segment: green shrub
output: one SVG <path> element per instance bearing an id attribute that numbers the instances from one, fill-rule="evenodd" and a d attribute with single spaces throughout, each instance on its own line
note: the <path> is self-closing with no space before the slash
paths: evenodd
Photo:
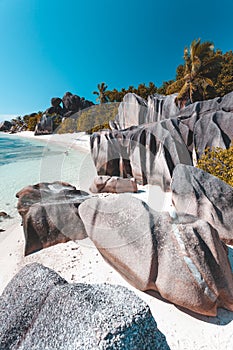
<path id="1" fill-rule="evenodd" d="M 92 128 L 91 129 L 86 131 L 88 135 L 89 134 L 93 134 L 92 133 L 106 129 L 110 129 L 109 122 L 106 122 L 106 123 L 98 125 L 96 125 Z"/>
<path id="2" fill-rule="evenodd" d="M 232 146 L 228 149 L 223 149 L 218 147 L 210 149 L 209 148 L 205 150 L 205 152 L 199 160 L 197 167 L 217 177 L 231 186 L 233 186 L 233 146 Z"/>

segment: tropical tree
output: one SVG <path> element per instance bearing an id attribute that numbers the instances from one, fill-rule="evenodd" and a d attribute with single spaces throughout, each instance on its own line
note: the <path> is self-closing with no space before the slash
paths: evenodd
<path id="1" fill-rule="evenodd" d="M 222 67 L 217 79 L 215 86 L 217 96 L 223 96 L 228 93 L 232 91 L 233 91 L 233 52 L 229 51 L 224 54 L 222 54 L 220 50 L 218 55 L 221 55 L 222 61 Z"/>
<path id="2" fill-rule="evenodd" d="M 95 91 L 92 93 L 98 96 L 96 100 L 100 102 L 100 104 L 102 104 L 108 102 L 108 98 L 106 92 L 106 91 L 108 87 L 103 81 L 102 83 L 97 85 L 98 91 Z"/>
<path id="3" fill-rule="evenodd" d="M 213 87 L 214 83 L 213 81 L 219 73 L 220 68 L 220 64 L 219 55 L 215 55 L 213 50 L 214 48 L 213 43 L 208 41 L 201 43 L 200 39 L 194 40 L 191 44 L 190 49 L 185 48 L 184 53 L 184 59 L 185 63 L 184 68 L 184 74 L 181 78 L 177 80 L 167 88 L 167 93 L 171 93 L 178 89 L 179 89 L 179 93 L 177 97 L 176 102 L 182 107 L 188 102 L 192 103 L 198 100 L 202 100 L 206 98 L 207 91 L 208 87 Z M 182 70 L 181 68 L 179 74 Z"/>

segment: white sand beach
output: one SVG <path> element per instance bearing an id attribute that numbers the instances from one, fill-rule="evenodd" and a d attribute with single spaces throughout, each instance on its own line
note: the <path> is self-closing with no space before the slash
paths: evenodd
<path id="1" fill-rule="evenodd" d="M 133 291 L 149 304 L 159 330 L 165 335 L 168 344 L 172 350 L 193 350 L 191 349 L 200 350 L 231 350 L 233 347 L 233 313 L 223 309 L 219 309 L 217 317 L 207 317 L 184 312 L 174 305 L 160 300 L 137 290 L 127 283 L 112 267 L 107 264 L 89 239 L 77 242 L 70 242 L 54 246 L 43 250 L 28 256 L 24 258 L 24 235 L 19 216 L 18 222 L 9 228 L 3 233 L 4 237 L 0 245 L 0 294 L 15 274 L 25 265 L 32 262 L 38 262 L 53 269 L 69 282 L 74 283 L 103 283 L 118 284 L 126 286 Z M 165 194 L 156 186 L 139 186 L 139 193 L 134 195 L 145 201 L 156 210 L 172 211 L 171 196 L 169 192 Z M 47 142 L 56 143 L 64 146 L 64 149 L 69 151 L 70 148 L 89 152 L 89 135 L 80 134 L 38 136 L 36 137 Z M 33 134 L 29 132 L 23 132 L 18 136 L 30 138 L 34 138 Z M 94 167 L 89 170 L 88 181 L 95 176 Z M 230 259 L 233 271 L 233 247 L 230 247 Z"/>

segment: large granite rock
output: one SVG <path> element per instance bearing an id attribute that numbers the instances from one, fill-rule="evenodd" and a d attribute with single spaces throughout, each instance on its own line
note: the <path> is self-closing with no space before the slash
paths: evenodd
<path id="1" fill-rule="evenodd" d="M 50 115 L 53 114 L 61 115 L 65 114 L 63 112 L 63 107 L 61 106 L 62 100 L 62 99 L 58 97 L 55 97 L 51 99 L 51 107 L 48 108 L 45 113 L 50 114 Z"/>
<path id="2" fill-rule="evenodd" d="M 22 269 L 10 282 L 3 292 L 0 298 L 0 350 L 18 349 L 21 342 L 35 320 L 40 311 L 41 307 L 51 291 L 56 286 L 66 284 L 66 281 L 53 271 L 38 264 L 31 264 Z"/>
<path id="3" fill-rule="evenodd" d="M 46 114 L 43 114 L 40 120 L 40 122 L 36 125 L 34 133 L 35 137 L 37 135 L 52 134 L 53 132 L 53 118 L 49 115 L 45 113 Z"/>
<path id="4" fill-rule="evenodd" d="M 159 185 L 165 191 L 169 191 L 171 179 L 174 167 L 180 163 L 191 165 L 192 162 L 189 151 L 184 143 L 178 127 L 176 119 L 169 119 L 159 122 L 130 128 L 125 130 L 105 131 L 95 133 L 91 135 L 91 152 L 97 171 L 98 175 L 102 175 L 128 177 L 133 177 L 141 184 L 146 184 Z"/>
<path id="5" fill-rule="evenodd" d="M 156 94 L 148 97 L 147 101 L 136 95 L 131 93 L 126 95 L 119 107 L 118 114 L 115 119 L 111 124 L 112 129 L 122 130 L 134 126 L 138 126 L 144 124 L 151 123 L 166 119 L 176 119 L 176 123 L 183 138 L 184 143 L 191 153 L 195 149 L 197 153 L 197 158 L 199 158 L 207 147 L 217 147 L 228 148 L 233 136 L 233 91 L 223 97 L 204 101 L 199 101 L 180 109 L 176 106 L 175 101 L 176 94 L 172 95 L 164 96 Z"/>
<path id="6" fill-rule="evenodd" d="M 177 117 L 179 121 L 179 128 L 186 144 L 190 150 L 195 149 L 198 159 L 202 154 L 206 147 L 216 147 L 229 148 L 229 138 L 232 138 L 233 114 L 233 92 L 232 92 L 221 98 L 218 97 L 210 100 L 196 102 L 187 106 L 181 110 Z"/>
<path id="7" fill-rule="evenodd" d="M 221 240 L 229 244 L 233 244 L 233 188 L 216 177 L 200 169 L 193 167 L 179 164 L 175 169 L 173 175 L 171 188 L 172 190 L 172 200 L 178 212 L 190 214 L 197 216 L 210 223 L 218 232 Z"/>
<path id="8" fill-rule="evenodd" d="M 54 349 L 58 350 L 69 349 L 76 350 L 114 349 L 119 350 L 123 349 L 136 350 L 158 349 L 165 350 L 169 349 L 165 338 L 157 328 L 156 323 L 152 316 L 149 308 L 145 302 L 138 298 L 135 294 L 124 287 L 108 285 L 69 284 L 53 271 L 39 264 L 31 264 L 22 269 L 12 280 L 8 285 L 0 298 L 0 346 L 1 350 L 15 349 L 28 350 Z"/>
<path id="9" fill-rule="evenodd" d="M 233 139 L 233 112 L 226 112 L 222 110 L 216 112 L 210 113 L 200 118 L 195 124 L 193 137 L 195 150 L 196 150 L 198 160 L 207 148 L 218 147 L 225 149 L 229 148 Z M 233 104 L 233 98 L 232 100 L 232 106 Z"/>
<path id="10" fill-rule="evenodd" d="M 87 108 L 95 104 L 91 101 L 87 100 L 84 98 L 69 92 L 66 92 L 62 98 L 62 99 L 58 97 L 53 97 L 51 100 L 51 105 L 52 106 L 47 109 L 46 108 L 45 114 L 49 115 L 54 114 L 67 118 L 83 109 Z"/>
<path id="11" fill-rule="evenodd" d="M 138 125 L 156 122 L 162 120 L 176 116 L 179 112 L 179 108 L 176 106 L 175 101 L 176 94 L 172 95 L 165 96 L 157 94 L 152 95 L 148 97 L 148 101 L 137 95 L 133 93 L 129 93 L 124 96 L 123 100 L 120 104 L 118 110 L 118 114 L 115 119 L 111 124 L 111 128 L 120 130 L 128 128 L 132 126 L 138 126 Z"/>
<path id="12" fill-rule="evenodd" d="M 131 178 L 127 179 L 122 178 L 113 176 L 114 177 L 106 176 L 99 176 L 95 177 L 93 182 L 89 190 L 93 193 L 118 193 L 133 192 L 137 192 L 137 184 L 135 180 L 136 179 Z"/>
<path id="13" fill-rule="evenodd" d="M 4 121 L 0 123 L 0 130 L 1 132 L 5 132 L 10 131 L 11 127 L 12 127 L 12 123 L 9 121 Z"/>
<path id="14" fill-rule="evenodd" d="M 81 110 L 89 107 L 93 105 L 94 105 L 94 103 L 90 101 L 86 100 L 82 96 L 82 98 L 77 95 L 73 94 L 69 92 L 66 92 L 62 99 L 63 107 L 63 111 L 64 111 L 63 115 L 64 117 L 68 117 L 73 114 L 80 111 Z"/>
<path id="15" fill-rule="evenodd" d="M 88 193 L 76 189 L 75 187 L 63 182 L 56 182 L 52 183 L 42 183 L 26 187 L 20 191 L 15 195 L 19 198 L 17 207 L 20 215 L 22 216 L 23 227 L 25 236 L 25 256 L 39 250 L 59 243 L 66 242 L 70 240 L 83 239 L 87 237 L 83 224 L 78 213 L 78 206 L 87 198 Z"/>
<path id="16" fill-rule="evenodd" d="M 80 205 L 79 212 L 87 233 L 105 259 L 132 284 L 137 288 L 143 291 L 153 290 L 159 292 L 162 297 L 173 303 L 198 313 L 206 315 L 216 315 L 218 306 L 233 311 L 233 277 L 228 259 L 226 246 L 220 240 L 217 232 L 209 223 L 189 215 L 180 215 L 172 219 L 168 213 L 158 213 L 152 210 L 143 202 L 129 195 L 123 194 L 121 195 L 110 195 L 103 198 L 91 198 Z"/>

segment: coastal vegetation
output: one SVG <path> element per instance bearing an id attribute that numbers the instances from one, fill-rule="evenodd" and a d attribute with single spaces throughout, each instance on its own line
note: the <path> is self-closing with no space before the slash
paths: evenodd
<path id="1" fill-rule="evenodd" d="M 176 102 L 181 108 L 187 104 L 200 100 L 210 99 L 218 96 L 221 97 L 233 90 L 233 52 L 231 51 L 224 53 L 220 50 L 215 50 L 213 43 L 209 41 L 203 42 L 199 39 L 193 41 L 189 48 L 184 48 L 184 62 L 176 68 L 176 78 L 163 82 L 162 86 L 158 87 L 152 81 L 147 84 L 141 83 L 136 87 L 131 85 L 127 88 L 124 87 L 120 89 L 113 88 L 111 91 L 108 86 L 104 81 L 97 85 L 97 89 L 92 93 L 97 96 L 98 105 L 75 112 L 70 111 L 71 115 L 67 118 L 63 118 L 59 113 L 48 113 L 51 109 L 46 110 L 46 114 L 53 118 L 54 131 L 61 133 L 80 131 L 86 131 L 90 132 L 98 130 L 104 127 L 108 126 L 109 121 L 114 119 L 117 113 L 117 109 L 119 104 L 127 93 L 134 93 L 145 99 L 156 93 L 165 95 L 177 93 Z M 40 111 L 22 117 L 20 116 L 12 120 L 13 127 L 13 131 L 25 129 L 33 131 L 40 120 L 43 113 Z M 59 98 L 54 98 L 53 100 L 63 101 Z M 73 95 L 77 97 L 80 100 L 79 96 Z"/>
<path id="2" fill-rule="evenodd" d="M 198 163 L 198 168 L 199 168 L 217 177 L 231 186 L 233 186 L 233 146 L 231 146 L 231 147 L 227 149 L 223 149 L 218 147 L 215 147 L 211 149 L 208 148 L 199 160 Z"/>

